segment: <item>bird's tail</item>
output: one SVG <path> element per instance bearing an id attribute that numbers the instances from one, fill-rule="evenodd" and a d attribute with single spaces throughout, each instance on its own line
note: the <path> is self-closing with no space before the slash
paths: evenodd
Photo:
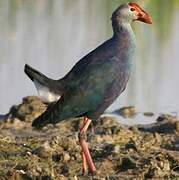
<path id="1" fill-rule="evenodd" d="M 46 102 L 53 102 L 58 100 L 63 93 L 63 89 L 64 89 L 62 82 L 59 80 L 54 80 L 47 77 L 45 75 L 26 64 L 25 63 L 24 71 L 29 78 L 33 81 L 38 92 L 40 97 Z"/>
<path id="2" fill-rule="evenodd" d="M 42 84 L 47 84 L 49 80 L 50 79 L 43 74 L 33 68 L 27 64 L 25 64 L 24 69 L 24 71 L 29 78 L 33 81 L 35 81 L 35 80 Z"/>

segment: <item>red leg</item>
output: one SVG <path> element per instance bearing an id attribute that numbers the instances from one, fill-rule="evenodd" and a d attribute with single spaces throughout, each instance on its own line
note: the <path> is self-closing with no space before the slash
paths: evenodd
<path id="1" fill-rule="evenodd" d="M 84 116 L 83 125 L 80 130 L 80 133 L 82 131 L 86 124 L 88 120 L 88 119 L 89 118 L 85 117 Z"/>
<path id="2" fill-rule="evenodd" d="M 82 168 L 83 174 L 86 174 L 87 170 L 87 164 L 85 155 L 82 149 L 82 164 L 83 168 L 82 166 L 83 170 Z M 84 127 L 87 121 L 87 120 L 86 116 L 84 119 L 82 129 L 81 127 L 80 132 Z"/>
<path id="3" fill-rule="evenodd" d="M 85 155 L 83 151 L 82 152 L 82 170 L 83 174 L 86 174 L 87 170 L 87 164 Z"/>
<path id="4" fill-rule="evenodd" d="M 91 120 L 87 118 L 84 119 L 84 124 L 81 130 L 80 131 L 80 146 L 81 144 L 83 154 L 82 157 L 84 157 L 83 160 L 83 171 L 85 167 L 84 161 L 87 161 L 89 168 L 90 172 L 93 173 L 97 170 L 96 169 L 90 154 L 88 147 L 88 145 L 85 139 L 86 132 L 91 122 Z"/>

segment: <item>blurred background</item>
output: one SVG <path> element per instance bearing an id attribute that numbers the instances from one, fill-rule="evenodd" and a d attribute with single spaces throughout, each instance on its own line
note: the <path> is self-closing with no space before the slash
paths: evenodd
<path id="1" fill-rule="evenodd" d="M 0 114 L 7 113 L 12 105 L 20 103 L 23 97 L 37 94 L 35 87 L 23 71 L 24 64 L 26 63 L 39 70 L 51 78 L 58 79 L 65 75 L 79 59 L 112 36 L 111 20 L 110 20 L 112 12 L 122 3 L 128 1 L 122 0 L 33 0 L 0 0 L 0 97 Z M 152 16 L 154 22 L 152 26 L 140 23 L 135 23 L 132 25 L 136 35 L 137 49 L 133 70 L 127 89 L 109 109 L 110 111 L 125 106 L 134 105 L 142 112 L 147 111 L 171 113 L 175 113 L 179 112 L 179 38 L 179 0 L 174 0 L 170 1 L 166 0 L 139 0 L 138 3 L 145 7 L 146 11 Z"/>

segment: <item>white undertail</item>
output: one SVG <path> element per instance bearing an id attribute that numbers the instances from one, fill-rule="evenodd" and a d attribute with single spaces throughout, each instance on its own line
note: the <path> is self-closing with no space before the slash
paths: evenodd
<path id="1" fill-rule="evenodd" d="M 61 96 L 60 95 L 50 91 L 49 89 L 38 82 L 39 81 L 34 80 L 34 83 L 39 95 L 42 100 L 43 101 L 47 103 L 50 103 L 55 102 L 59 100 Z"/>

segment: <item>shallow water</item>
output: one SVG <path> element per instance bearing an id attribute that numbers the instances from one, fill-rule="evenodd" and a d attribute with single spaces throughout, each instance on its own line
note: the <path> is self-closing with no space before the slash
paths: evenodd
<path id="1" fill-rule="evenodd" d="M 36 91 L 33 85 L 23 72 L 23 67 L 25 63 L 29 64 L 52 78 L 58 79 L 67 73 L 70 69 L 80 58 L 110 37 L 112 34 L 110 18 L 113 10 L 120 4 L 126 1 L 92 0 L 52 0 L 42 0 L 36 1 L 30 0 L 26 1 L 18 0 L 0 0 L 0 87 L 1 91 L 0 96 L 1 101 L 0 106 L 0 114 L 6 113 L 13 104 L 18 104 L 24 96 L 36 94 Z M 178 49 L 179 45 L 179 26 L 178 22 L 179 16 L 179 1 L 175 0 L 169 1 L 165 0 L 151 1 L 141 1 L 138 3 L 144 5 L 146 10 L 152 15 L 154 22 L 152 26 L 140 23 L 133 24 L 134 29 L 137 41 L 137 50 L 134 63 L 133 71 L 127 89 L 109 109 L 112 110 L 125 106 L 134 105 L 142 112 L 147 111 L 171 113 L 174 112 L 179 112 L 179 81 L 178 79 L 179 73 L 178 69 L 179 65 L 179 53 Z"/>

